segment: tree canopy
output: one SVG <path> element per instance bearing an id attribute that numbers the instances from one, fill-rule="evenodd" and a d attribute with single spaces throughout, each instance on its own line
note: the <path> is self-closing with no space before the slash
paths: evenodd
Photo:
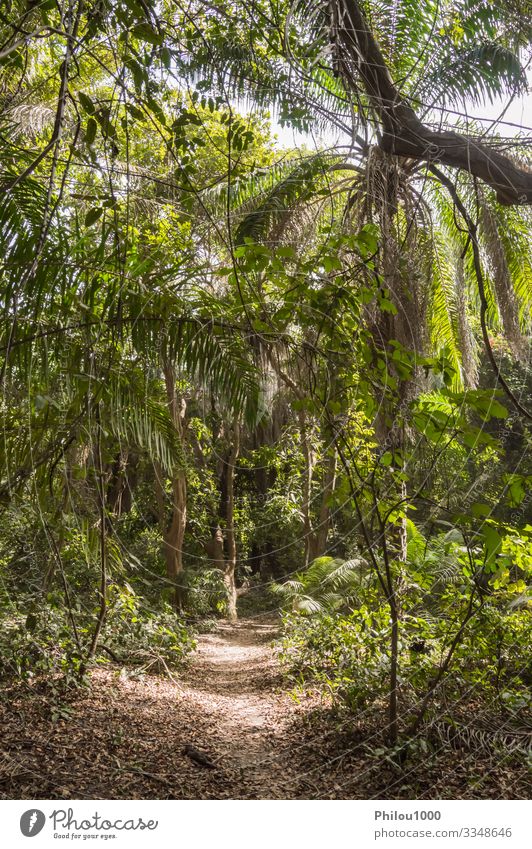
<path id="1" fill-rule="evenodd" d="M 524 0 L 301 0 L 162 0 L 9 0 L 0 11 L 0 618 L 0 670 L 9 681 L 64 680 L 69 688 L 89 683 L 92 669 L 107 663 L 178 675 L 201 633 L 219 618 L 281 611 L 280 657 L 288 680 L 319 689 L 350 717 L 371 708 L 396 763 L 416 754 L 410 742 L 448 723 L 458 730 L 474 704 L 517 734 L 528 708 L 532 520 L 530 436 L 532 393 L 530 370 L 532 303 L 530 129 L 469 115 L 526 95 L 532 27 Z"/>

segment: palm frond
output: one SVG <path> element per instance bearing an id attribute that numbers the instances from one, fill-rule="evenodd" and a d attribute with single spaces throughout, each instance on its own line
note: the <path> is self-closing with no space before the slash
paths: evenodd
<path id="1" fill-rule="evenodd" d="M 313 196 L 320 184 L 324 182 L 324 178 L 331 164 L 331 158 L 320 154 L 305 158 L 292 167 L 288 173 L 268 191 L 264 197 L 257 198 L 258 202 L 239 224 L 236 234 L 236 244 L 243 244 L 247 238 L 258 242 L 274 232 L 278 236 L 291 216 L 297 215 L 300 207 Z"/>
<path id="2" fill-rule="evenodd" d="M 528 358 L 528 350 L 529 346 L 523 336 L 520 325 L 519 306 L 507 258 L 505 244 L 501 236 L 496 214 L 492 209 L 485 194 L 479 192 L 480 220 L 483 237 L 483 245 L 488 261 L 488 273 L 493 285 L 502 327 L 514 355 L 522 362 L 526 362 Z M 530 260 L 525 251 L 521 262 L 530 264 Z M 513 256 L 514 268 L 517 259 L 515 252 Z M 530 298 L 530 291 L 525 297 Z"/>
<path id="3" fill-rule="evenodd" d="M 429 99 L 433 106 L 443 103 L 447 105 L 460 104 L 465 96 L 477 105 L 491 102 L 505 95 L 519 96 L 528 90 L 526 73 L 517 54 L 498 42 L 484 42 L 448 51 L 447 55 L 440 53 L 439 60 L 425 77 L 420 92 L 421 100 Z"/>
<path id="4" fill-rule="evenodd" d="M 461 372 L 461 363 L 462 357 L 457 330 L 457 312 L 455 282 L 456 278 L 456 272 L 453 263 L 453 249 L 440 231 L 433 233 L 432 239 L 433 257 L 431 299 L 429 310 L 429 324 L 433 349 L 437 352 L 445 348 L 447 354 L 453 366 L 458 379 Z"/>
<path id="5" fill-rule="evenodd" d="M 117 440 L 134 445 L 145 451 L 151 459 L 158 462 L 170 476 L 178 469 L 184 469 L 186 465 L 186 458 L 183 444 L 169 414 L 167 405 L 153 397 L 147 388 L 142 376 L 126 371 L 105 382 L 102 398 L 106 406 L 105 413 L 106 426 Z"/>
<path id="6" fill-rule="evenodd" d="M 273 589 L 293 611 L 305 614 L 333 611 L 354 606 L 357 602 L 357 594 L 364 583 L 367 572 L 367 562 L 361 558 L 355 558 L 348 560 L 324 556 L 316 559 L 302 572 L 298 573 L 294 579 L 273 585 Z"/>

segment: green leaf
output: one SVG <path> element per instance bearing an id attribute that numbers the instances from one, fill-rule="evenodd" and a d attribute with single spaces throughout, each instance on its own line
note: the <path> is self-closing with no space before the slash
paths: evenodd
<path id="1" fill-rule="evenodd" d="M 96 109 L 95 105 L 90 96 L 80 91 L 78 94 L 78 98 L 84 110 L 90 115 L 94 114 Z"/>
<path id="2" fill-rule="evenodd" d="M 502 540 L 500 535 L 496 529 L 490 524 L 484 524 L 481 532 L 484 540 L 485 558 L 487 564 L 492 564 L 498 554 L 500 553 L 502 545 Z"/>
<path id="3" fill-rule="evenodd" d="M 390 314 L 397 315 L 397 309 L 393 303 L 389 298 L 383 297 L 379 297 L 378 302 L 379 306 L 382 311 L 392 313 Z"/>
<path id="4" fill-rule="evenodd" d="M 95 207 L 90 209 L 87 213 L 85 217 L 85 226 L 88 227 L 92 226 L 99 219 L 103 213 L 103 207 Z"/>
<path id="5" fill-rule="evenodd" d="M 492 509 L 489 504 L 479 503 L 474 503 L 471 508 L 473 516 L 477 518 L 484 518 L 488 517 L 491 513 Z"/>
<path id="6" fill-rule="evenodd" d="M 126 65 L 132 75 L 134 84 L 137 91 L 141 90 L 143 82 L 147 83 L 148 79 L 146 70 L 136 60 L 128 58 Z"/>
<path id="7" fill-rule="evenodd" d="M 132 30 L 132 35 L 139 39 L 149 43 L 153 45 L 158 46 L 162 43 L 163 39 L 161 35 L 157 32 L 147 23 L 139 23 Z"/>
<path id="8" fill-rule="evenodd" d="M 126 106 L 127 111 L 131 114 L 132 117 L 139 121 L 143 121 L 146 117 L 143 111 L 133 104 L 128 102 Z"/>
<path id="9" fill-rule="evenodd" d="M 322 262 L 323 267 L 326 273 L 330 273 L 331 271 L 338 270 L 342 270 L 342 264 L 339 258 L 335 256 L 330 255 L 323 257 Z"/>
<path id="10" fill-rule="evenodd" d="M 97 129 L 97 124 L 96 120 L 92 117 L 90 117 L 87 123 L 87 126 L 85 134 L 85 139 L 86 143 L 90 146 L 94 143 L 96 135 Z"/>

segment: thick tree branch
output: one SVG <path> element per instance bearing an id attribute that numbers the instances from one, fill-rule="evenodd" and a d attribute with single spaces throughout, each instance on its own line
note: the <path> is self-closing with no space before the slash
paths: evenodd
<path id="1" fill-rule="evenodd" d="M 342 7 L 336 36 L 339 69 L 347 84 L 354 88 L 361 81 L 371 106 L 378 118 L 384 130 L 380 145 L 384 151 L 397 155 L 442 164 L 462 169 L 477 177 L 495 190 L 499 203 L 506 205 L 532 204 L 532 171 L 518 165 L 506 156 L 468 136 L 448 131 L 435 131 L 424 125 L 413 109 L 402 97 L 391 76 L 382 53 L 357 0 L 338 0 Z"/>

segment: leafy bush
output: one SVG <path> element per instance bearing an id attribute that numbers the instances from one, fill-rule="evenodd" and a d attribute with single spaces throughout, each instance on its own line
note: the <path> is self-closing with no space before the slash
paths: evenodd
<path id="1" fill-rule="evenodd" d="M 160 604 L 156 610 L 146 607 L 128 583 L 123 586 L 113 585 L 109 588 L 109 612 L 105 625 L 102 642 L 121 663 L 141 666 L 146 671 L 167 671 L 175 668 L 184 662 L 187 656 L 195 647 L 196 643 L 183 621 L 168 604 Z"/>
<path id="2" fill-rule="evenodd" d="M 45 604 L 38 607 L 32 602 L 29 614 L 13 610 L 3 610 L 3 626 L 0 630 L 0 676 L 28 680 L 41 674 L 61 675 L 67 684 L 77 680 L 93 633 L 96 611 L 76 608 L 72 612 L 81 647 L 79 651 L 72 627 L 61 596 L 49 593 Z M 177 668 L 195 647 L 195 640 L 186 626 L 169 605 L 161 603 L 157 609 L 148 608 L 129 585 L 111 584 L 108 589 L 109 608 L 97 655 L 100 662 L 113 658 L 124 664 L 133 664 L 152 671 L 166 671 Z"/>
<path id="3" fill-rule="evenodd" d="M 284 636 L 281 642 L 281 659 L 290 678 L 298 686 L 315 685 L 352 711 L 367 708 L 385 697 L 388 692 L 390 656 L 388 650 L 390 627 L 386 606 L 374 611 L 363 605 L 348 615 L 321 613 L 310 616 L 287 614 L 284 619 Z M 531 703 L 526 688 L 530 684 L 529 647 L 532 634 L 532 622 L 528 610 L 502 612 L 486 604 L 477 617 L 473 619 L 457 649 L 443 686 L 447 707 L 451 712 L 453 702 L 466 704 L 482 693 L 483 697 L 505 708 L 524 709 Z M 430 620 L 407 616 L 402 624 L 399 653 L 399 685 L 401 698 L 406 707 L 413 707 L 428 689 L 449 647 L 449 621 L 442 619 Z"/>
<path id="4" fill-rule="evenodd" d="M 227 608 L 227 592 L 225 587 L 221 570 L 214 568 L 205 568 L 200 570 L 187 570 L 185 574 L 187 607 L 189 613 L 196 616 L 212 615 L 223 616 Z"/>
<path id="5" fill-rule="evenodd" d="M 429 690 L 464 619 L 467 623 L 455 646 L 452 660 L 437 694 L 451 712 L 454 701 L 465 705 L 482 694 L 483 698 L 506 709 L 521 710 L 531 704 L 527 691 L 530 682 L 529 647 L 532 635 L 532 620 L 525 579 L 530 575 L 528 548 L 523 539 L 510 534 L 501 541 L 499 551 L 486 560 L 486 548 L 465 549 L 461 532 L 453 530 L 428 542 L 410 521 L 408 531 L 408 561 L 401 575 L 399 594 L 401 613 L 398 653 L 399 676 L 398 687 L 404 711 L 415 707 Z M 323 557 L 313 562 L 309 567 L 275 590 L 290 611 L 285 616 L 280 656 L 290 677 L 298 685 L 312 684 L 355 711 L 384 699 L 389 692 L 391 626 L 389 606 L 372 571 L 361 561 L 341 561 Z M 467 617 L 473 593 L 474 603 L 471 617 Z"/>
<path id="6" fill-rule="evenodd" d="M 11 678 L 16 677 L 26 681 L 39 674 L 61 674 L 69 684 L 79 672 L 81 658 L 71 630 L 63 612 L 59 607 L 47 603 L 39 607 L 38 611 L 23 614 L 18 611 L 4 611 L 0 633 L 0 677 Z"/>
<path id="7" fill-rule="evenodd" d="M 389 661 L 383 647 L 386 643 L 388 623 L 386 614 L 382 611 L 380 617 L 376 617 L 364 607 L 347 616 L 323 613 L 305 617 L 295 614 L 288 614 L 284 619 L 285 635 L 282 641 L 281 660 L 294 683 L 301 685 L 307 683 L 315 684 L 334 699 L 354 710 L 364 706 L 386 694 Z"/>

